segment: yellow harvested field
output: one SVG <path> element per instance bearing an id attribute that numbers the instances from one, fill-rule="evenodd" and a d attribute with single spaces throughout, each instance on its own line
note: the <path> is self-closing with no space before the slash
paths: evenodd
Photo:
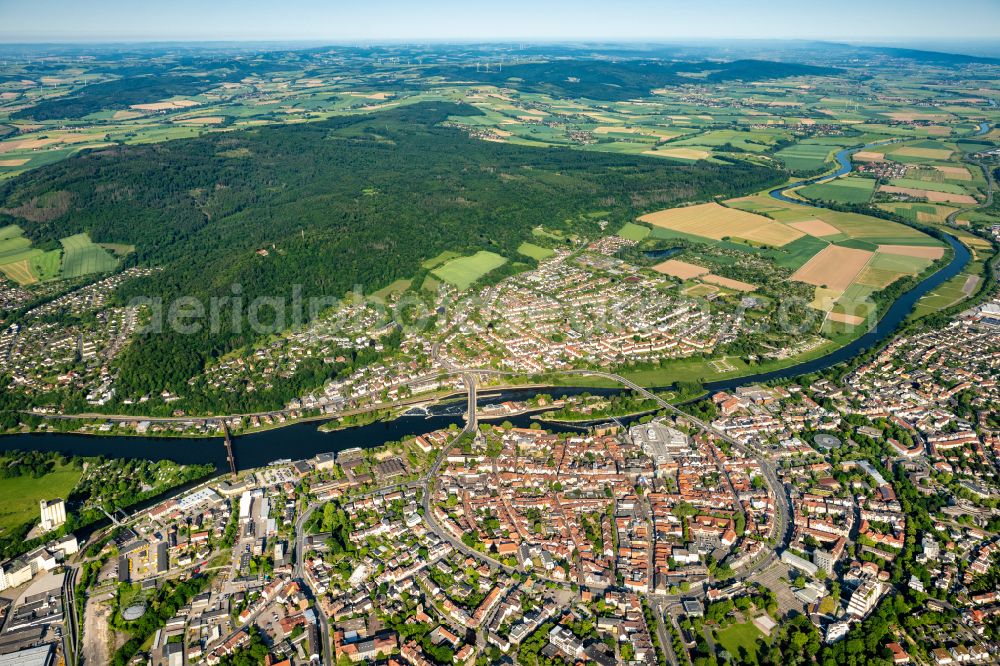
<path id="1" fill-rule="evenodd" d="M 614 119 L 598 113 L 589 112 L 581 114 L 603 123 L 613 124 L 616 122 L 621 122 Z"/>
<path id="2" fill-rule="evenodd" d="M 923 128 L 932 136 L 951 136 L 952 130 L 950 127 L 942 125 L 933 125 Z"/>
<path id="3" fill-rule="evenodd" d="M 879 191 L 890 193 L 905 194 L 912 197 L 925 198 L 930 202 L 948 202 L 966 204 L 977 204 L 976 199 L 970 195 L 958 194 L 913 188 L 902 187 L 889 185 L 881 185 Z"/>
<path id="4" fill-rule="evenodd" d="M 112 118 L 115 120 L 125 120 L 137 118 L 142 116 L 144 114 L 134 111 L 122 110 L 118 110 L 113 114 Z"/>
<path id="5" fill-rule="evenodd" d="M 36 283 L 38 281 L 31 269 L 28 258 L 16 262 L 0 265 L 0 272 L 4 273 L 7 277 L 21 285 L 28 285 Z"/>
<path id="6" fill-rule="evenodd" d="M 860 316 L 836 312 L 828 312 L 828 319 L 834 321 L 854 325 L 860 325 L 866 320 Z"/>
<path id="7" fill-rule="evenodd" d="M 0 167 L 15 167 L 20 166 L 28 162 L 30 158 L 20 158 L 18 159 L 0 159 Z"/>
<path id="8" fill-rule="evenodd" d="M 662 210 L 642 216 L 639 220 L 653 225 L 681 232 L 718 240 L 729 237 L 776 246 L 782 246 L 804 236 L 804 232 L 763 216 L 713 203 L 707 203 L 698 205 Z"/>
<path id="9" fill-rule="evenodd" d="M 836 303 L 843 295 L 843 290 L 838 290 L 820 287 L 816 287 L 813 301 L 809 305 L 814 308 L 819 310 L 828 311 L 832 309 Z"/>
<path id="10" fill-rule="evenodd" d="M 399 105 L 399 102 L 390 102 L 390 103 L 367 105 L 359 108 L 359 110 L 367 111 L 378 110 L 394 107 Z M 295 111 L 302 112 L 306 112 L 306 109 L 295 109 Z"/>
<path id="11" fill-rule="evenodd" d="M 30 138 L 18 139 L 10 141 L 0 142 L 0 154 L 20 150 L 31 150 L 59 143 L 67 144 L 84 142 L 92 140 L 102 135 L 92 134 L 71 133 L 67 132 L 62 134 L 51 133 L 45 138 Z"/>
<path id="12" fill-rule="evenodd" d="M 959 166 L 935 166 L 934 168 L 948 177 L 948 178 L 966 181 L 972 181 L 972 176 L 967 168 Z"/>
<path id="13" fill-rule="evenodd" d="M 945 249 L 942 247 L 899 245 L 890 244 L 888 245 L 879 245 L 877 250 L 884 253 L 935 260 L 939 259 L 944 255 Z"/>
<path id="14" fill-rule="evenodd" d="M 882 114 L 898 121 L 908 122 L 917 121 L 938 121 L 948 119 L 948 114 L 910 112 L 892 112 Z"/>
<path id="15" fill-rule="evenodd" d="M 947 149 L 926 148 L 922 148 L 910 146 L 905 146 L 894 151 L 893 154 L 922 158 L 931 159 L 948 160 L 952 154 L 952 151 Z"/>
<path id="16" fill-rule="evenodd" d="M 177 100 L 152 103 L 130 105 L 130 108 L 141 110 L 155 111 L 186 108 L 199 105 L 199 102 L 183 99 L 185 100 Z"/>
<path id="17" fill-rule="evenodd" d="M 874 254 L 870 251 L 833 245 L 829 245 L 810 259 L 791 276 L 792 280 L 836 290 L 846 290 L 861 271 L 868 263 Z"/>
<path id="18" fill-rule="evenodd" d="M 190 125 L 207 125 L 218 124 L 224 121 L 224 116 L 200 116 L 196 117 L 186 118 L 177 120 L 178 123 Z"/>
<path id="19" fill-rule="evenodd" d="M 812 236 L 819 237 L 835 235 L 841 233 L 839 229 L 828 223 L 822 220 L 816 219 L 812 219 L 798 222 L 788 223 L 789 226 Z"/>
<path id="20" fill-rule="evenodd" d="M 856 161 L 884 161 L 885 157 L 884 153 L 871 151 L 858 151 L 851 156 Z"/>
<path id="21" fill-rule="evenodd" d="M 705 275 L 709 273 L 709 269 L 693 264 L 677 260 L 670 259 L 653 266 L 653 270 L 658 272 L 685 280 Z"/>
<path id="22" fill-rule="evenodd" d="M 704 281 L 737 291 L 748 292 L 756 291 L 757 286 L 749 283 L 709 273 L 701 278 Z"/>
<path id="23" fill-rule="evenodd" d="M 653 150 L 643 151 L 643 153 L 663 157 L 670 157 L 679 159 L 696 160 L 706 159 L 711 156 L 710 152 L 703 150 L 691 148 L 678 147 L 665 150 Z"/>
<path id="24" fill-rule="evenodd" d="M 595 134 L 603 135 L 615 133 L 644 135 L 656 137 L 664 140 L 674 138 L 681 135 L 683 132 L 672 132 L 668 130 L 654 128 L 640 127 L 608 126 L 599 126 L 593 130 Z"/>
<path id="25" fill-rule="evenodd" d="M 641 128 L 618 126 L 599 126 L 593 130 L 595 134 L 625 133 L 634 134 L 642 133 L 640 129 Z"/>
<path id="26" fill-rule="evenodd" d="M 907 273 L 886 269 L 873 268 L 870 264 L 860 272 L 855 280 L 855 284 L 870 286 L 879 289 L 883 289 L 888 286 Z"/>
<path id="27" fill-rule="evenodd" d="M 38 138 L 30 139 L 19 139 L 10 141 L 0 142 L 0 154 L 10 152 L 21 150 L 32 150 L 58 142 L 53 138 L 42 139 Z"/>

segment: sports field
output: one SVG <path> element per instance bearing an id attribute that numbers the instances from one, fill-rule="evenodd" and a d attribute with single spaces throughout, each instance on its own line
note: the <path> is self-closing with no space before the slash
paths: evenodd
<path id="1" fill-rule="evenodd" d="M 668 209 L 644 215 L 639 220 L 660 227 L 716 240 L 721 240 L 732 237 L 766 245 L 783 246 L 805 235 L 803 232 L 765 217 L 734 208 L 723 206 L 716 203 L 708 203 L 698 205 Z"/>
<path id="2" fill-rule="evenodd" d="M 64 250 L 62 266 L 62 275 L 67 278 L 76 277 L 93 273 L 105 272 L 114 270 L 118 263 L 116 259 L 99 245 L 94 244 L 86 233 L 67 237 L 60 240 Z"/>
<path id="3" fill-rule="evenodd" d="M 751 664 L 757 664 L 757 640 L 765 636 L 750 622 L 739 624 L 734 624 L 715 632 L 715 638 L 719 645 L 732 655 L 738 658 L 745 654 L 747 659 L 738 663 Z"/>
<path id="4" fill-rule="evenodd" d="M 473 255 L 455 258 L 448 261 L 441 266 L 431 271 L 434 275 L 461 290 L 469 288 L 474 282 L 488 273 L 506 263 L 507 259 L 500 255 L 487 251 L 480 251 Z"/>

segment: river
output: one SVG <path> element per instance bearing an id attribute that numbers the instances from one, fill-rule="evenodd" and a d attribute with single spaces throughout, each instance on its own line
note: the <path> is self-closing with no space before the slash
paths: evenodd
<path id="1" fill-rule="evenodd" d="M 461 423 L 464 404 L 460 407 L 446 405 L 432 408 L 429 415 L 402 416 L 393 420 L 326 433 L 317 430 L 318 422 L 306 422 L 233 438 L 234 452 L 240 470 L 263 466 L 277 459 L 305 459 L 322 452 L 335 452 L 354 447 L 369 447 Z M 228 468 L 224 446 L 221 439 L 200 439 L 133 437 L 46 433 L 3 436 L 0 440 L 2 449 L 57 451 L 70 455 L 139 458 L 155 460 L 168 459 L 184 464 L 212 463 L 221 471 Z M 890 336 L 906 318 L 923 295 L 960 273 L 971 258 L 969 250 L 952 236 L 946 235 L 955 254 L 949 263 L 894 301 L 877 325 L 854 341 L 823 356 L 778 370 L 708 383 L 704 387 L 713 392 L 766 381 L 793 377 L 822 370 L 849 360 Z M 553 387 L 549 389 L 522 389 L 478 396 L 480 405 L 510 400 L 521 400 L 538 393 L 550 393 L 557 396 L 588 392 L 592 394 L 613 394 L 617 389 Z M 851 170 L 850 153 L 887 142 L 878 142 L 859 148 L 844 149 L 835 154 L 839 167 L 836 172 L 772 190 L 769 194 L 774 198 L 801 205 L 815 205 L 788 197 L 783 193 L 791 188 L 845 174 Z M 530 414 L 505 419 L 520 427 L 527 427 L 533 422 Z M 571 432 L 577 429 L 547 423 L 545 428 L 559 432 Z"/>

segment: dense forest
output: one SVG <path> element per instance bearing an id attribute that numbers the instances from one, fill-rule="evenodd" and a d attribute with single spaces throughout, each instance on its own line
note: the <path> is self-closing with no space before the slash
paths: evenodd
<path id="1" fill-rule="evenodd" d="M 834 74 L 838 69 L 800 64 L 746 59 L 727 62 L 675 62 L 655 60 L 630 60 L 615 62 L 571 59 L 547 62 L 512 65 L 505 67 L 448 66 L 434 67 L 424 71 L 424 75 L 445 77 L 451 80 L 472 81 L 512 87 L 522 90 L 549 94 L 557 97 L 586 98 L 600 100 L 625 100 L 649 95 L 651 90 L 659 87 L 689 84 L 693 82 L 757 81 L 792 76 Z M 694 79 L 686 75 L 708 71 L 707 75 Z"/>
<path id="2" fill-rule="evenodd" d="M 425 102 L 372 115 L 350 116 L 320 122 L 258 128 L 157 144 L 101 149 L 29 172 L 0 186 L 0 209 L 16 210 L 51 192 L 68 192 L 66 208 L 35 222 L 18 220 L 39 245 L 73 233 L 88 232 L 95 242 L 133 243 L 137 249 L 131 260 L 167 268 L 152 277 L 131 282 L 120 296 L 194 297 L 207 304 L 210 297 L 233 297 L 236 284 L 244 304 L 259 296 L 289 298 L 293 285 L 301 285 L 301 298 L 341 296 L 359 284 L 367 293 L 419 271 L 420 263 L 446 249 L 462 251 L 489 249 L 511 258 L 533 227 L 581 228 L 596 234 L 598 217 L 618 223 L 646 211 L 685 201 L 735 195 L 773 185 L 782 176 L 767 168 L 743 164 L 678 165 L 641 157 L 482 142 L 441 124 L 450 117 L 479 114 L 472 106 Z M 177 390 L 209 360 L 255 338 L 225 311 L 220 330 L 185 334 L 168 332 L 139 339 L 124 361 L 143 364 L 122 377 L 142 377 L 144 386 L 121 386 L 125 392 L 163 386 Z"/>

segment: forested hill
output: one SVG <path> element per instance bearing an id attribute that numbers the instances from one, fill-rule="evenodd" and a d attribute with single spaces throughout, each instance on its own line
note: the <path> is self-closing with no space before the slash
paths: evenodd
<path id="1" fill-rule="evenodd" d="M 69 192 L 67 209 L 35 220 L 15 219 L 36 242 L 43 242 L 86 230 L 95 241 L 134 244 L 138 262 L 167 269 L 132 287 L 132 292 L 154 295 L 229 295 L 232 283 L 240 283 L 247 300 L 259 295 L 287 296 L 293 284 L 303 284 L 303 295 L 342 295 L 357 284 L 370 291 L 419 271 L 420 262 L 445 250 L 491 249 L 511 258 L 534 226 L 567 227 L 600 210 L 613 223 L 676 202 L 759 190 L 781 179 L 773 170 L 747 165 L 676 165 L 658 159 L 551 148 L 529 148 L 472 139 L 459 130 L 439 125 L 450 116 L 478 114 L 475 108 L 446 103 L 423 103 L 367 115 L 206 135 L 200 138 L 98 150 L 26 173 L 0 186 L 0 208 L 10 211 L 30 210 L 36 198 L 51 192 Z M 160 361 L 168 355 L 172 363 L 150 367 L 152 383 L 169 373 L 173 385 L 183 374 L 197 372 L 208 357 L 249 341 L 244 336 L 223 330 L 212 336 L 162 337 L 142 342 Z"/>
<path id="2" fill-rule="evenodd" d="M 478 82 L 507 86 L 527 91 L 549 94 L 557 97 L 586 98 L 600 100 L 622 100 L 649 95 L 652 89 L 685 84 L 740 80 L 749 82 L 793 76 L 835 74 L 842 70 L 802 64 L 748 59 L 728 62 L 707 61 L 703 62 L 670 62 L 658 60 L 638 60 L 610 61 L 567 59 L 547 62 L 500 66 L 495 61 L 489 66 L 440 66 L 427 69 L 423 74 L 442 76 L 449 80 Z"/>

